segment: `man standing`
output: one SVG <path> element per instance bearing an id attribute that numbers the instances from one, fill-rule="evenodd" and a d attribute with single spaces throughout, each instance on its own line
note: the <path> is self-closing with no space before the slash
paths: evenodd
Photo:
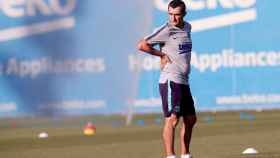
<path id="1" fill-rule="evenodd" d="M 182 117 L 183 123 L 180 132 L 181 158 L 192 158 L 189 149 L 193 126 L 196 122 L 196 115 L 193 101 L 188 82 L 188 78 L 190 71 L 190 65 L 192 45 L 191 36 L 191 25 L 183 20 L 183 19 L 186 14 L 186 7 L 183 1 L 179 0 L 172 0 L 168 6 L 169 21 L 158 29 L 153 33 L 142 40 L 138 44 L 138 49 L 161 58 L 160 66 L 161 70 L 159 82 L 159 88 L 162 101 L 162 108 L 164 113 L 165 119 L 163 130 L 163 140 L 167 158 L 175 158 L 174 141 L 175 129 L 180 118 Z M 158 44 L 159 46 L 159 50 L 152 47 Z"/>

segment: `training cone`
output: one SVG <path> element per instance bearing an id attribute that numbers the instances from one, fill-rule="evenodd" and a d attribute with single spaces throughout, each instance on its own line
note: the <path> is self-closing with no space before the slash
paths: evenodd
<path id="1" fill-rule="evenodd" d="M 241 153 L 243 154 L 258 154 L 258 151 L 256 149 L 252 148 L 248 148 Z"/>
<path id="2" fill-rule="evenodd" d="M 83 133 L 88 136 L 93 135 L 95 135 L 96 131 L 96 127 L 91 123 L 89 121 L 86 126 L 85 125 Z"/>

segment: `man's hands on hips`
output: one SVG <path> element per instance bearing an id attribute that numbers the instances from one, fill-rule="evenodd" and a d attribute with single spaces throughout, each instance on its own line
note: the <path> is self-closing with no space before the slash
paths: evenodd
<path id="1" fill-rule="evenodd" d="M 172 63 L 172 62 L 169 57 L 165 54 L 165 55 L 161 57 L 160 62 L 160 69 L 163 70 L 163 69 L 167 63 Z"/>
<path id="2" fill-rule="evenodd" d="M 172 63 L 169 57 L 165 54 L 159 50 L 153 48 L 147 41 L 143 40 L 139 41 L 137 46 L 139 50 L 144 51 L 142 52 L 146 52 L 152 55 L 159 56 L 161 58 L 160 61 L 160 69 L 162 70 L 165 66 L 168 63 Z"/>

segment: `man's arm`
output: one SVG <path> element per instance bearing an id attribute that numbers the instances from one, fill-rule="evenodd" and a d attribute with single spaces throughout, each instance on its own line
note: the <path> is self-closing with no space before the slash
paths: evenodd
<path id="1" fill-rule="evenodd" d="M 165 56 L 166 55 L 162 52 L 156 49 L 155 49 L 143 39 L 144 40 L 139 41 L 137 47 L 138 45 L 138 48 L 139 50 L 150 54 L 153 55 L 161 57 Z"/>
<path id="2" fill-rule="evenodd" d="M 162 70 L 167 63 L 172 63 L 169 57 L 164 53 L 156 49 L 155 49 L 149 44 L 144 40 L 141 40 L 138 44 L 137 46 L 139 50 L 150 54 L 155 56 L 159 56 L 161 59 L 160 63 L 160 67 Z"/>

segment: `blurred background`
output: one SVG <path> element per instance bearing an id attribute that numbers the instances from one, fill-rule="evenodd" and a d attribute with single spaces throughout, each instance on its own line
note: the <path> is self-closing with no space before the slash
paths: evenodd
<path id="1" fill-rule="evenodd" d="M 167 21 L 167 8 L 168 0 L 19 0 L 0 0 L 0 155 L 7 158 L 58 157 L 74 158 L 78 157 L 89 158 L 95 157 L 102 158 L 114 157 L 131 158 L 152 158 L 164 156 L 161 144 L 161 130 L 163 119 L 161 112 L 161 101 L 158 91 L 159 59 L 136 50 L 137 42 Z M 280 157 L 279 148 L 280 137 L 279 132 L 280 86 L 279 82 L 280 78 L 280 22 L 278 17 L 280 1 L 275 0 L 185 0 L 189 12 L 184 19 L 192 23 L 192 35 L 193 45 L 190 81 L 190 85 L 198 115 L 198 122 L 195 127 L 191 150 L 195 158 L 227 158 L 248 157 L 241 152 L 248 148 L 255 148 L 260 154 L 251 157 L 273 158 Z M 44 141 L 40 138 L 49 138 Z"/>
<path id="2" fill-rule="evenodd" d="M 120 1 L 60 0 L 26 0 L 22 1 L 8 0 L 1 0 L 0 23 L 0 117 L 13 117 L 30 115 L 41 116 L 83 115 L 94 114 L 125 114 L 161 112 L 161 101 L 158 93 L 159 59 L 136 51 L 136 42 L 153 31 L 153 29 L 165 23 L 167 19 L 167 0 L 126 0 Z M 280 88 L 279 79 L 280 51 L 279 42 L 280 34 L 278 30 L 280 22 L 276 17 L 278 1 L 234 0 L 208 0 L 192 1 L 185 1 L 188 9 L 188 14 L 184 19 L 191 22 L 192 26 L 193 53 L 192 58 L 192 71 L 190 77 L 190 84 L 198 111 L 254 109 L 272 109 L 280 107 Z"/>

